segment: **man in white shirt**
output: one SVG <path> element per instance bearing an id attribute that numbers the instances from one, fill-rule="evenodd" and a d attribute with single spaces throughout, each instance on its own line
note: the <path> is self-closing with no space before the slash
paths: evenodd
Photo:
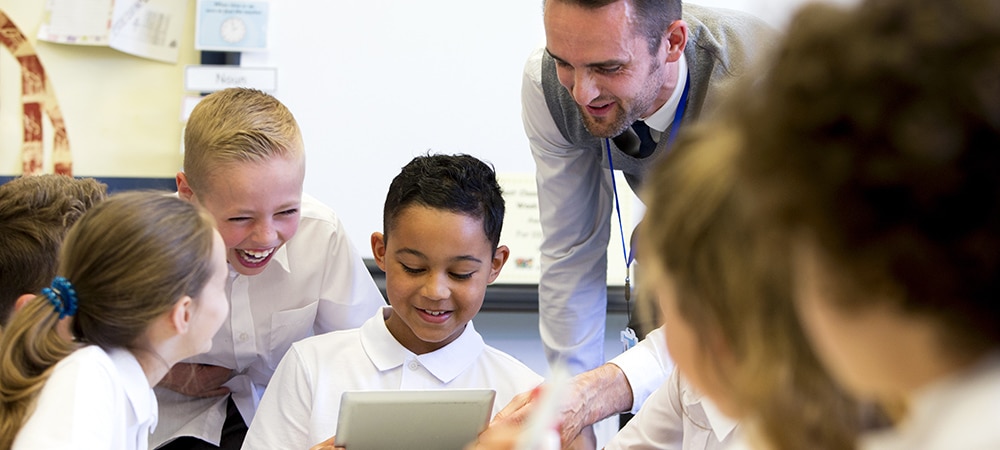
<path id="1" fill-rule="evenodd" d="M 577 413 L 585 425 L 620 411 L 637 410 L 648 395 L 664 381 L 672 365 L 655 344 L 641 345 L 610 364 L 604 364 L 603 344 L 607 302 L 607 251 L 613 202 L 611 167 L 622 171 L 634 191 L 640 187 L 645 173 L 669 151 L 669 144 L 682 125 L 696 119 L 752 68 L 752 61 L 777 38 L 772 29 L 757 18 L 733 11 L 685 5 L 682 17 L 680 0 L 618 0 L 612 1 L 548 0 L 543 7 L 547 46 L 533 53 L 525 65 L 522 89 L 523 122 L 536 165 L 540 215 L 543 233 L 539 295 L 540 332 L 550 364 L 561 363 L 578 376 L 575 380 L 580 398 L 595 397 L 594 402 L 581 401 Z M 629 126 L 638 121 L 648 129 L 648 136 L 638 136 Z"/>

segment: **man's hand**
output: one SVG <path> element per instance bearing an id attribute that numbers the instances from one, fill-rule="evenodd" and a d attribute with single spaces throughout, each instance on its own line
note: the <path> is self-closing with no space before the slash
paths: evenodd
<path id="1" fill-rule="evenodd" d="M 632 402 L 632 390 L 620 368 L 613 364 L 607 363 L 597 368 L 583 373 L 572 378 L 565 397 L 565 401 L 559 414 L 561 445 L 565 448 L 580 442 L 577 438 L 585 428 L 588 434 L 582 440 L 593 440 L 593 431 L 589 427 L 598 421 L 610 416 L 630 409 Z M 507 424 L 519 426 L 527 420 L 534 406 L 531 391 L 516 395 L 496 416 L 490 424 Z"/>
<path id="2" fill-rule="evenodd" d="M 221 385 L 231 378 L 233 373 L 231 369 L 219 366 L 200 364 L 178 363 L 171 368 L 158 385 L 189 396 L 198 397 L 213 397 L 228 394 L 230 389 Z"/>

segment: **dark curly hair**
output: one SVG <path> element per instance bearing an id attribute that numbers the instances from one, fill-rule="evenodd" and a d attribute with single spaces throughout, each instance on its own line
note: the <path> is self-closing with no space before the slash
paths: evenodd
<path id="1" fill-rule="evenodd" d="M 406 164 L 390 184 L 383 211 L 383 231 L 387 242 L 396 224 L 396 219 L 403 210 L 410 206 L 419 205 L 466 215 L 482 220 L 484 233 L 491 243 L 493 252 L 498 248 L 505 210 L 504 198 L 493 168 L 475 157 L 463 154 L 453 155 L 438 155 L 418 156 Z"/>

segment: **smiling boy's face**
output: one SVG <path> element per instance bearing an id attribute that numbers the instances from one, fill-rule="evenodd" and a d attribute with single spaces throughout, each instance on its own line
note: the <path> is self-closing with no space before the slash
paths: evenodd
<path id="1" fill-rule="evenodd" d="M 470 216 L 417 205 L 404 208 L 395 220 L 387 241 L 382 233 L 374 233 L 371 238 L 374 257 L 380 268 L 385 271 L 387 296 L 393 310 L 386 322 L 389 331 L 405 347 L 417 354 L 422 354 L 437 350 L 455 340 L 482 306 L 487 285 L 497 277 L 509 254 L 509 249 L 500 245 L 495 253 L 485 234 L 481 220 Z"/>
<path id="2" fill-rule="evenodd" d="M 234 163 L 223 166 L 206 180 L 204 189 L 192 193 L 182 173 L 178 175 L 178 187 L 179 195 L 202 206 L 214 216 L 218 228 L 227 248 L 226 256 L 229 263 L 235 271 L 243 275 L 256 275 L 263 272 L 277 250 L 295 235 L 299 224 L 304 170 L 304 159 L 299 157 L 275 157 L 262 162 L 248 162 Z"/>

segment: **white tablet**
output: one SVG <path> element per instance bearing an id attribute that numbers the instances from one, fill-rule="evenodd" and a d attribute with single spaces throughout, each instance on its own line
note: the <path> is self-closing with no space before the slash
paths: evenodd
<path id="1" fill-rule="evenodd" d="M 349 391 L 342 394 L 336 433 L 335 445 L 349 450 L 394 449 L 461 449 L 474 440 L 487 426 L 491 416 L 496 391 L 489 389 L 440 389 L 436 390 L 405 390 Z"/>

